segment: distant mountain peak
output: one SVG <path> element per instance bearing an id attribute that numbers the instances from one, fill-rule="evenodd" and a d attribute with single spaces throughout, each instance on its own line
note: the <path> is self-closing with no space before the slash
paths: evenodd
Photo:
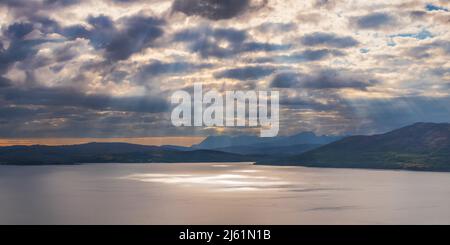
<path id="1" fill-rule="evenodd" d="M 428 123 L 420 122 L 382 134 L 367 136 L 351 136 L 287 159 L 278 159 L 272 162 L 282 164 L 325 167 L 378 168 L 407 169 L 422 170 L 450 170 L 450 123 Z"/>
<path id="2" fill-rule="evenodd" d="M 289 146 L 301 144 L 313 144 L 317 145 L 326 144 L 342 138 L 343 137 L 337 136 L 318 136 L 313 132 L 302 132 L 289 136 L 281 136 L 270 138 L 262 138 L 255 136 L 250 135 L 230 136 L 226 135 L 216 136 L 211 136 L 207 137 L 204 141 L 197 145 L 194 145 L 193 148 L 206 149 L 216 149 L 229 147 L 244 146 L 252 146 L 264 144 L 266 147 L 271 145 L 276 146 Z"/>
<path id="3" fill-rule="evenodd" d="M 316 134 L 314 132 L 310 131 L 305 131 L 301 132 L 294 134 L 294 136 L 297 135 L 305 135 L 316 136 Z"/>

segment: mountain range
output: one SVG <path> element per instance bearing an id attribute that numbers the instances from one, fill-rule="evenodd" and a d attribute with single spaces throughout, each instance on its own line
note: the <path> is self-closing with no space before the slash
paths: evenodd
<path id="1" fill-rule="evenodd" d="M 121 143 L 93 143 L 77 145 L 59 146 L 16 146 L 0 147 L 0 164 L 29 165 L 60 164 L 105 163 L 198 162 L 256 162 L 256 164 L 344 168 L 403 169 L 411 170 L 450 171 L 450 123 L 418 123 L 382 134 L 341 137 L 337 136 L 319 136 L 309 132 L 300 133 L 295 135 L 270 138 L 261 138 L 253 136 L 212 136 L 207 138 L 199 144 L 191 147 L 186 147 L 169 145 L 165 146 L 149 146 Z"/>
<path id="2" fill-rule="evenodd" d="M 418 123 L 382 134 L 367 136 L 351 136 L 298 155 L 260 161 L 256 164 L 295 165 L 318 167 L 351 168 L 401 169 L 416 170 L 425 170 L 450 171 L 450 124 L 446 123 Z"/>
<path id="3" fill-rule="evenodd" d="M 264 155 L 272 157 L 280 155 L 293 155 L 302 153 L 316 148 L 322 145 L 327 144 L 342 138 L 341 136 L 318 136 L 311 132 L 303 132 L 290 136 L 281 136 L 270 138 L 263 138 L 255 136 L 213 136 L 207 137 L 204 141 L 197 145 L 192 146 L 193 149 L 203 149 L 214 150 L 231 153 L 247 155 Z"/>
<path id="4" fill-rule="evenodd" d="M 303 144 L 313 144 L 317 145 L 326 144 L 337 140 L 343 138 L 340 136 L 318 136 L 311 132 L 303 132 L 290 136 L 280 136 L 269 138 L 263 138 L 255 136 L 246 135 L 240 136 L 212 136 L 208 137 L 198 145 L 194 145 L 193 148 L 200 149 L 211 149 L 224 148 L 236 146 L 248 146 L 252 145 L 254 146 L 258 145 L 265 146 L 287 146 Z"/>

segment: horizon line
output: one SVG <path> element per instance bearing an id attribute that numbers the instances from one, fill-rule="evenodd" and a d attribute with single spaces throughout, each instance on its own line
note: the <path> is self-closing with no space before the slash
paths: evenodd
<path id="1" fill-rule="evenodd" d="M 189 147 L 202 141 L 207 137 L 204 136 L 162 136 L 158 137 L 125 137 L 103 138 L 88 137 L 76 138 L 71 137 L 57 138 L 0 138 L 0 147 L 9 146 L 25 146 L 40 145 L 53 146 L 72 145 L 76 145 L 90 143 L 126 143 L 143 145 L 156 146 L 171 145 L 178 146 L 182 146 Z"/>

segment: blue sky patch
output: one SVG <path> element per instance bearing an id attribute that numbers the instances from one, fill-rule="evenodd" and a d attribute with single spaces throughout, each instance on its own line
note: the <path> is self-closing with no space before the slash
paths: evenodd
<path id="1" fill-rule="evenodd" d="M 427 11 L 444 11 L 448 12 L 449 10 L 447 8 L 435 5 L 429 3 L 428 5 L 427 3 L 425 7 Z"/>

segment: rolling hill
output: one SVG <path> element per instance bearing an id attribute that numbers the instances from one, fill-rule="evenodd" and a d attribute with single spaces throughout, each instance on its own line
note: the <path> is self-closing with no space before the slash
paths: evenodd
<path id="1" fill-rule="evenodd" d="M 245 155 L 262 155 L 270 157 L 276 157 L 290 155 L 296 155 L 317 148 L 321 146 L 320 144 L 298 144 L 283 146 L 279 146 L 263 144 L 255 144 L 253 145 L 233 146 L 221 148 L 217 148 L 213 150 L 215 150 L 230 153 Z"/>
<path id="2" fill-rule="evenodd" d="M 150 146 L 122 143 L 90 143 L 86 144 L 62 146 L 44 146 L 40 145 L 30 146 L 20 146 L 0 147 L 0 164 L 19 165 L 48 165 L 69 164 L 92 163 L 144 163 L 159 162 L 163 163 L 178 162 L 235 162 L 252 161 L 256 158 L 241 155 L 210 150 L 196 150 L 188 151 L 176 149 L 172 147 L 162 147 Z"/>
<path id="3" fill-rule="evenodd" d="M 347 137 L 343 139 L 298 155 L 266 161 L 260 161 L 256 164 L 291 165 L 318 167 L 353 168 L 399 169 L 418 170 L 450 171 L 450 124 L 446 123 L 417 123 L 412 125 L 383 134 L 368 136 L 355 136 Z"/>

